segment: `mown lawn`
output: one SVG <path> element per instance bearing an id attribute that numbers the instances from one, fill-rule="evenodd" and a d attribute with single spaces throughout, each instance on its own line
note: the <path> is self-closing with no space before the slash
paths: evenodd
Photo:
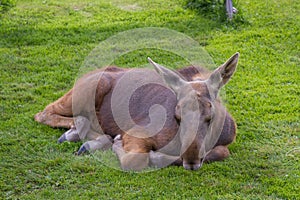
<path id="1" fill-rule="evenodd" d="M 16 6 L 0 15 L 0 189 L 0 199 L 300 199 L 300 121 L 300 0 L 270 0 L 266 1 L 252 0 L 239 1 L 238 8 L 242 13 L 246 23 L 223 23 L 199 14 L 195 11 L 185 9 L 186 1 L 182 0 L 126 1 L 81 1 L 77 0 L 53 1 L 24 0 L 16 2 Z M 218 66 L 237 50 L 241 54 L 238 69 L 230 83 L 226 87 L 226 105 L 238 123 L 238 135 L 235 143 L 230 146 L 232 156 L 223 162 L 207 164 L 197 171 L 188 171 L 181 167 L 170 167 L 146 173 L 123 172 L 109 167 L 88 155 L 79 157 L 72 154 L 80 147 L 81 143 L 64 143 L 60 145 L 56 143 L 57 138 L 63 133 L 64 129 L 54 129 L 34 122 L 33 116 L 51 102 L 55 100 L 71 88 L 86 57 L 100 42 L 122 31 L 145 27 L 163 27 L 183 33 L 199 42 L 212 57 Z M 138 66 L 147 56 L 140 51 L 126 55 L 115 63 Z M 167 54 L 165 64 L 173 60 Z M 151 57 L 155 58 L 153 51 Z"/>

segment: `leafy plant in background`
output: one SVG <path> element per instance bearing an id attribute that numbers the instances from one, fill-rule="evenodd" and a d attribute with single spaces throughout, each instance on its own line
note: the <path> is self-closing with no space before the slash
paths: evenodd
<path id="1" fill-rule="evenodd" d="M 15 0 L 0 0 L 0 14 L 10 9 L 10 8 L 15 6 L 16 4 Z"/>
<path id="2" fill-rule="evenodd" d="M 220 21 L 221 22 L 230 22 L 239 24 L 240 23 L 245 23 L 246 21 L 242 15 L 242 11 L 238 8 L 237 8 L 238 3 L 234 1 L 233 2 L 234 7 L 238 9 L 237 10 L 232 19 L 229 19 L 227 14 L 226 11 L 226 5 L 225 7 L 226 0 L 187 0 L 187 4 L 186 7 L 192 9 L 196 10 L 201 14 L 211 19 Z"/>

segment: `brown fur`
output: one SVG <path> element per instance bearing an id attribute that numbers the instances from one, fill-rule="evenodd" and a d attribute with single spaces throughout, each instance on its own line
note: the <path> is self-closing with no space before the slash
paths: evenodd
<path id="1" fill-rule="evenodd" d="M 90 109 L 95 109 L 97 119 L 104 133 L 113 137 L 119 134 L 122 134 L 122 145 L 126 153 L 134 153 L 121 160 L 125 167 L 131 168 L 130 163 L 134 162 L 134 159 L 138 159 L 138 156 L 132 156 L 136 153 L 145 153 L 145 156 L 140 156 L 143 164 L 139 165 L 143 167 L 147 165 L 149 159 L 146 153 L 157 150 L 163 147 L 171 141 L 177 133 L 179 126 L 179 120 L 175 118 L 175 108 L 177 104 L 176 96 L 169 88 L 156 84 L 148 84 L 137 90 L 130 102 L 130 113 L 134 122 L 142 127 L 147 125 L 150 121 L 148 114 L 148 110 L 152 105 L 157 104 L 162 105 L 167 111 L 167 119 L 164 126 L 155 136 L 143 138 L 134 137 L 135 134 L 139 135 L 144 134 L 147 136 L 147 131 L 130 127 L 126 131 L 120 129 L 114 120 L 111 109 L 111 100 L 112 92 L 117 82 L 130 69 L 125 69 L 114 67 L 108 67 L 105 71 L 101 70 L 97 70 L 89 73 L 82 77 L 72 89 L 56 101 L 50 104 L 41 112 L 35 115 L 35 121 L 54 127 L 59 127 L 70 128 L 74 126 L 74 118 L 88 111 L 84 103 L 78 102 L 76 113 L 74 113 L 74 107 L 72 99 L 74 88 L 78 91 L 85 91 L 91 84 L 96 84 L 96 92 L 94 105 L 90 105 Z M 227 157 L 229 154 L 227 147 L 234 139 L 236 134 L 236 127 L 234 121 L 230 115 L 226 112 L 226 118 L 221 135 L 215 146 L 216 146 L 207 157 L 205 161 L 221 160 Z M 206 79 L 209 75 L 205 70 L 191 66 L 177 71 L 185 80 L 189 81 Z M 197 153 L 197 143 L 192 143 L 191 147 L 184 153 L 191 157 Z M 146 76 L 160 77 L 152 70 L 143 69 Z M 196 88 L 199 86 L 193 86 L 200 94 L 207 94 L 207 88 Z M 90 128 L 97 132 L 96 124 Z M 94 139 L 98 136 L 96 132 L 94 136 L 88 139 Z M 96 75 L 101 79 L 91 78 Z M 140 168 L 133 165 L 133 168 Z"/>

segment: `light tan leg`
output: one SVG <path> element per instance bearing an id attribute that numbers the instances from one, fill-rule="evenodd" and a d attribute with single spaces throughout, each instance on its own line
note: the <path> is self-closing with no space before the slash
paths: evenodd
<path id="1" fill-rule="evenodd" d="M 95 71 L 87 74 L 77 81 L 73 88 L 63 96 L 54 102 L 50 104 L 41 112 L 35 115 L 35 120 L 40 123 L 48 125 L 52 127 L 56 127 L 71 128 L 74 124 L 73 116 L 84 116 L 88 118 L 92 123 L 93 130 L 97 130 L 98 121 L 95 113 L 101 106 L 104 96 L 110 91 L 111 87 L 110 78 L 107 78 L 108 74 L 104 72 Z"/>
<path id="2" fill-rule="evenodd" d="M 72 90 L 70 90 L 70 91 L 56 101 L 48 105 L 44 110 L 44 111 L 40 112 L 35 115 L 35 121 L 54 127 L 71 128 L 74 124 L 74 122 L 72 110 Z"/>
<path id="3" fill-rule="evenodd" d="M 173 156 L 158 152 L 152 151 L 151 150 L 149 154 L 150 156 L 150 166 L 158 168 L 161 168 L 166 167 L 170 165 L 181 166 L 183 165 L 182 158 L 181 160 L 180 156 Z"/>

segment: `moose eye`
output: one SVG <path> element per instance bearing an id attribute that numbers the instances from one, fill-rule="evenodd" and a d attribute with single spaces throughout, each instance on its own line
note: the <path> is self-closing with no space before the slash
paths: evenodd
<path id="1" fill-rule="evenodd" d="M 212 103 L 210 102 L 206 102 L 206 106 L 209 108 L 213 107 L 212 106 Z"/>
<path id="2" fill-rule="evenodd" d="M 212 104 L 211 102 L 206 102 L 207 114 L 206 112 L 205 121 L 209 123 L 210 123 L 213 117 Z"/>
<path id="3" fill-rule="evenodd" d="M 182 119 L 181 118 L 181 114 L 180 105 L 177 105 L 175 109 L 175 115 L 178 120 Z"/>

